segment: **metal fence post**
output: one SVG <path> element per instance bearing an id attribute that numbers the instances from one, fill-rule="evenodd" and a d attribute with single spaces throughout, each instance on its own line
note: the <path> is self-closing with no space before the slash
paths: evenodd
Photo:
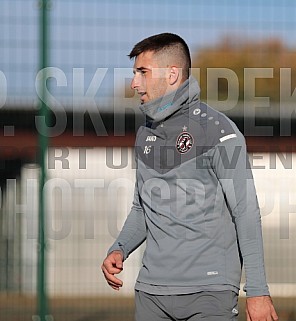
<path id="1" fill-rule="evenodd" d="M 48 17 L 50 1 L 48 0 L 39 0 L 40 10 L 40 34 L 39 32 L 40 40 L 40 45 L 39 49 L 40 53 L 40 70 L 44 71 L 43 75 L 40 79 L 41 83 L 41 91 L 39 115 L 45 120 L 41 122 L 43 127 L 39 131 L 39 156 L 40 174 L 39 197 L 39 221 L 38 244 L 38 263 L 37 296 L 37 302 L 38 316 L 40 321 L 46 321 L 48 318 L 48 305 L 46 283 L 47 279 L 46 266 L 46 250 L 47 252 L 46 243 L 46 216 L 45 201 L 44 188 L 46 180 L 46 156 L 48 145 L 48 131 L 46 124 L 49 116 L 49 112 L 47 104 L 46 89 L 46 67 L 48 67 L 48 48 L 49 50 L 48 41 L 49 40 L 48 33 Z"/>

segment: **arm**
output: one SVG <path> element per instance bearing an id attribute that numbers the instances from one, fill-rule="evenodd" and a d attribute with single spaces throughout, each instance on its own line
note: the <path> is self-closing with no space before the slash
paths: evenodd
<path id="1" fill-rule="evenodd" d="M 114 243 L 109 250 L 106 258 L 103 263 L 101 267 L 107 282 L 113 289 L 118 290 L 123 284 L 121 280 L 114 276 L 114 274 L 119 274 L 123 269 L 123 262 L 136 248 L 140 246 L 142 242 L 146 239 L 147 232 L 145 219 L 143 210 L 140 204 L 138 191 L 136 186 L 135 188 L 133 206 L 126 220 L 122 230 Z"/>
<path id="2" fill-rule="evenodd" d="M 248 321 L 267 320 L 277 320 L 277 316 L 271 301 L 265 275 L 263 247 L 261 224 L 261 217 L 251 170 L 249 165 L 244 137 L 237 131 L 236 133 L 237 137 L 230 139 L 215 147 L 213 162 L 215 172 L 220 182 L 228 204 L 231 210 L 237 232 L 238 242 L 243 259 L 246 276 L 246 284 L 244 288 L 247 295 L 247 315 Z"/>

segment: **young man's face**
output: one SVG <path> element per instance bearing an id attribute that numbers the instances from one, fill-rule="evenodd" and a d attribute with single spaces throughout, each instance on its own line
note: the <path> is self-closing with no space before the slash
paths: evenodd
<path id="1" fill-rule="evenodd" d="M 131 84 L 131 88 L 138 91 L 136 92 L 140 95 L 141 103 L 146 103 L 154 99 L 164 96 L 167 90 L 168 86 L 168 80 L 167 71 L 163 68 L 159 68 L 159 61 L 157 61 L 157 56 L 152 51 L 148 51 L 142 53 L 136 57 L 133 70 L 134 76 Z"/>

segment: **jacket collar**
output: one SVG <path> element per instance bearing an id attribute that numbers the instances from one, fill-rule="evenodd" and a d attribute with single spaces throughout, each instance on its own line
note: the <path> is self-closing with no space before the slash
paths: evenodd
<path id="1" fill-rule="evenodd" d="M 197 80 L 191 75 L 178 89 L 174 91 L 169 94 L 143 104 L 139 107 L 141 110 L 150 120 L 159 122 L 165 119 L 183 107 L 183 106 L 199 100 L 200 89 Z"/>

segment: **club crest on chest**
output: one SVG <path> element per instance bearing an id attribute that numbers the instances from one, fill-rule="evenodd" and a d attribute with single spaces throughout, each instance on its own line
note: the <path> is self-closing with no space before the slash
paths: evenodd
<path id="1" fill-rule="evenodd" d="M 182 154 L 187 153 L 192 147 L 194 143 L 194 140 L 192 136 L 189 132 L 185 131 L 181 133 L 180 133 L 178 137 L 177 136 L 176 147 L 177 151 Z"/>

